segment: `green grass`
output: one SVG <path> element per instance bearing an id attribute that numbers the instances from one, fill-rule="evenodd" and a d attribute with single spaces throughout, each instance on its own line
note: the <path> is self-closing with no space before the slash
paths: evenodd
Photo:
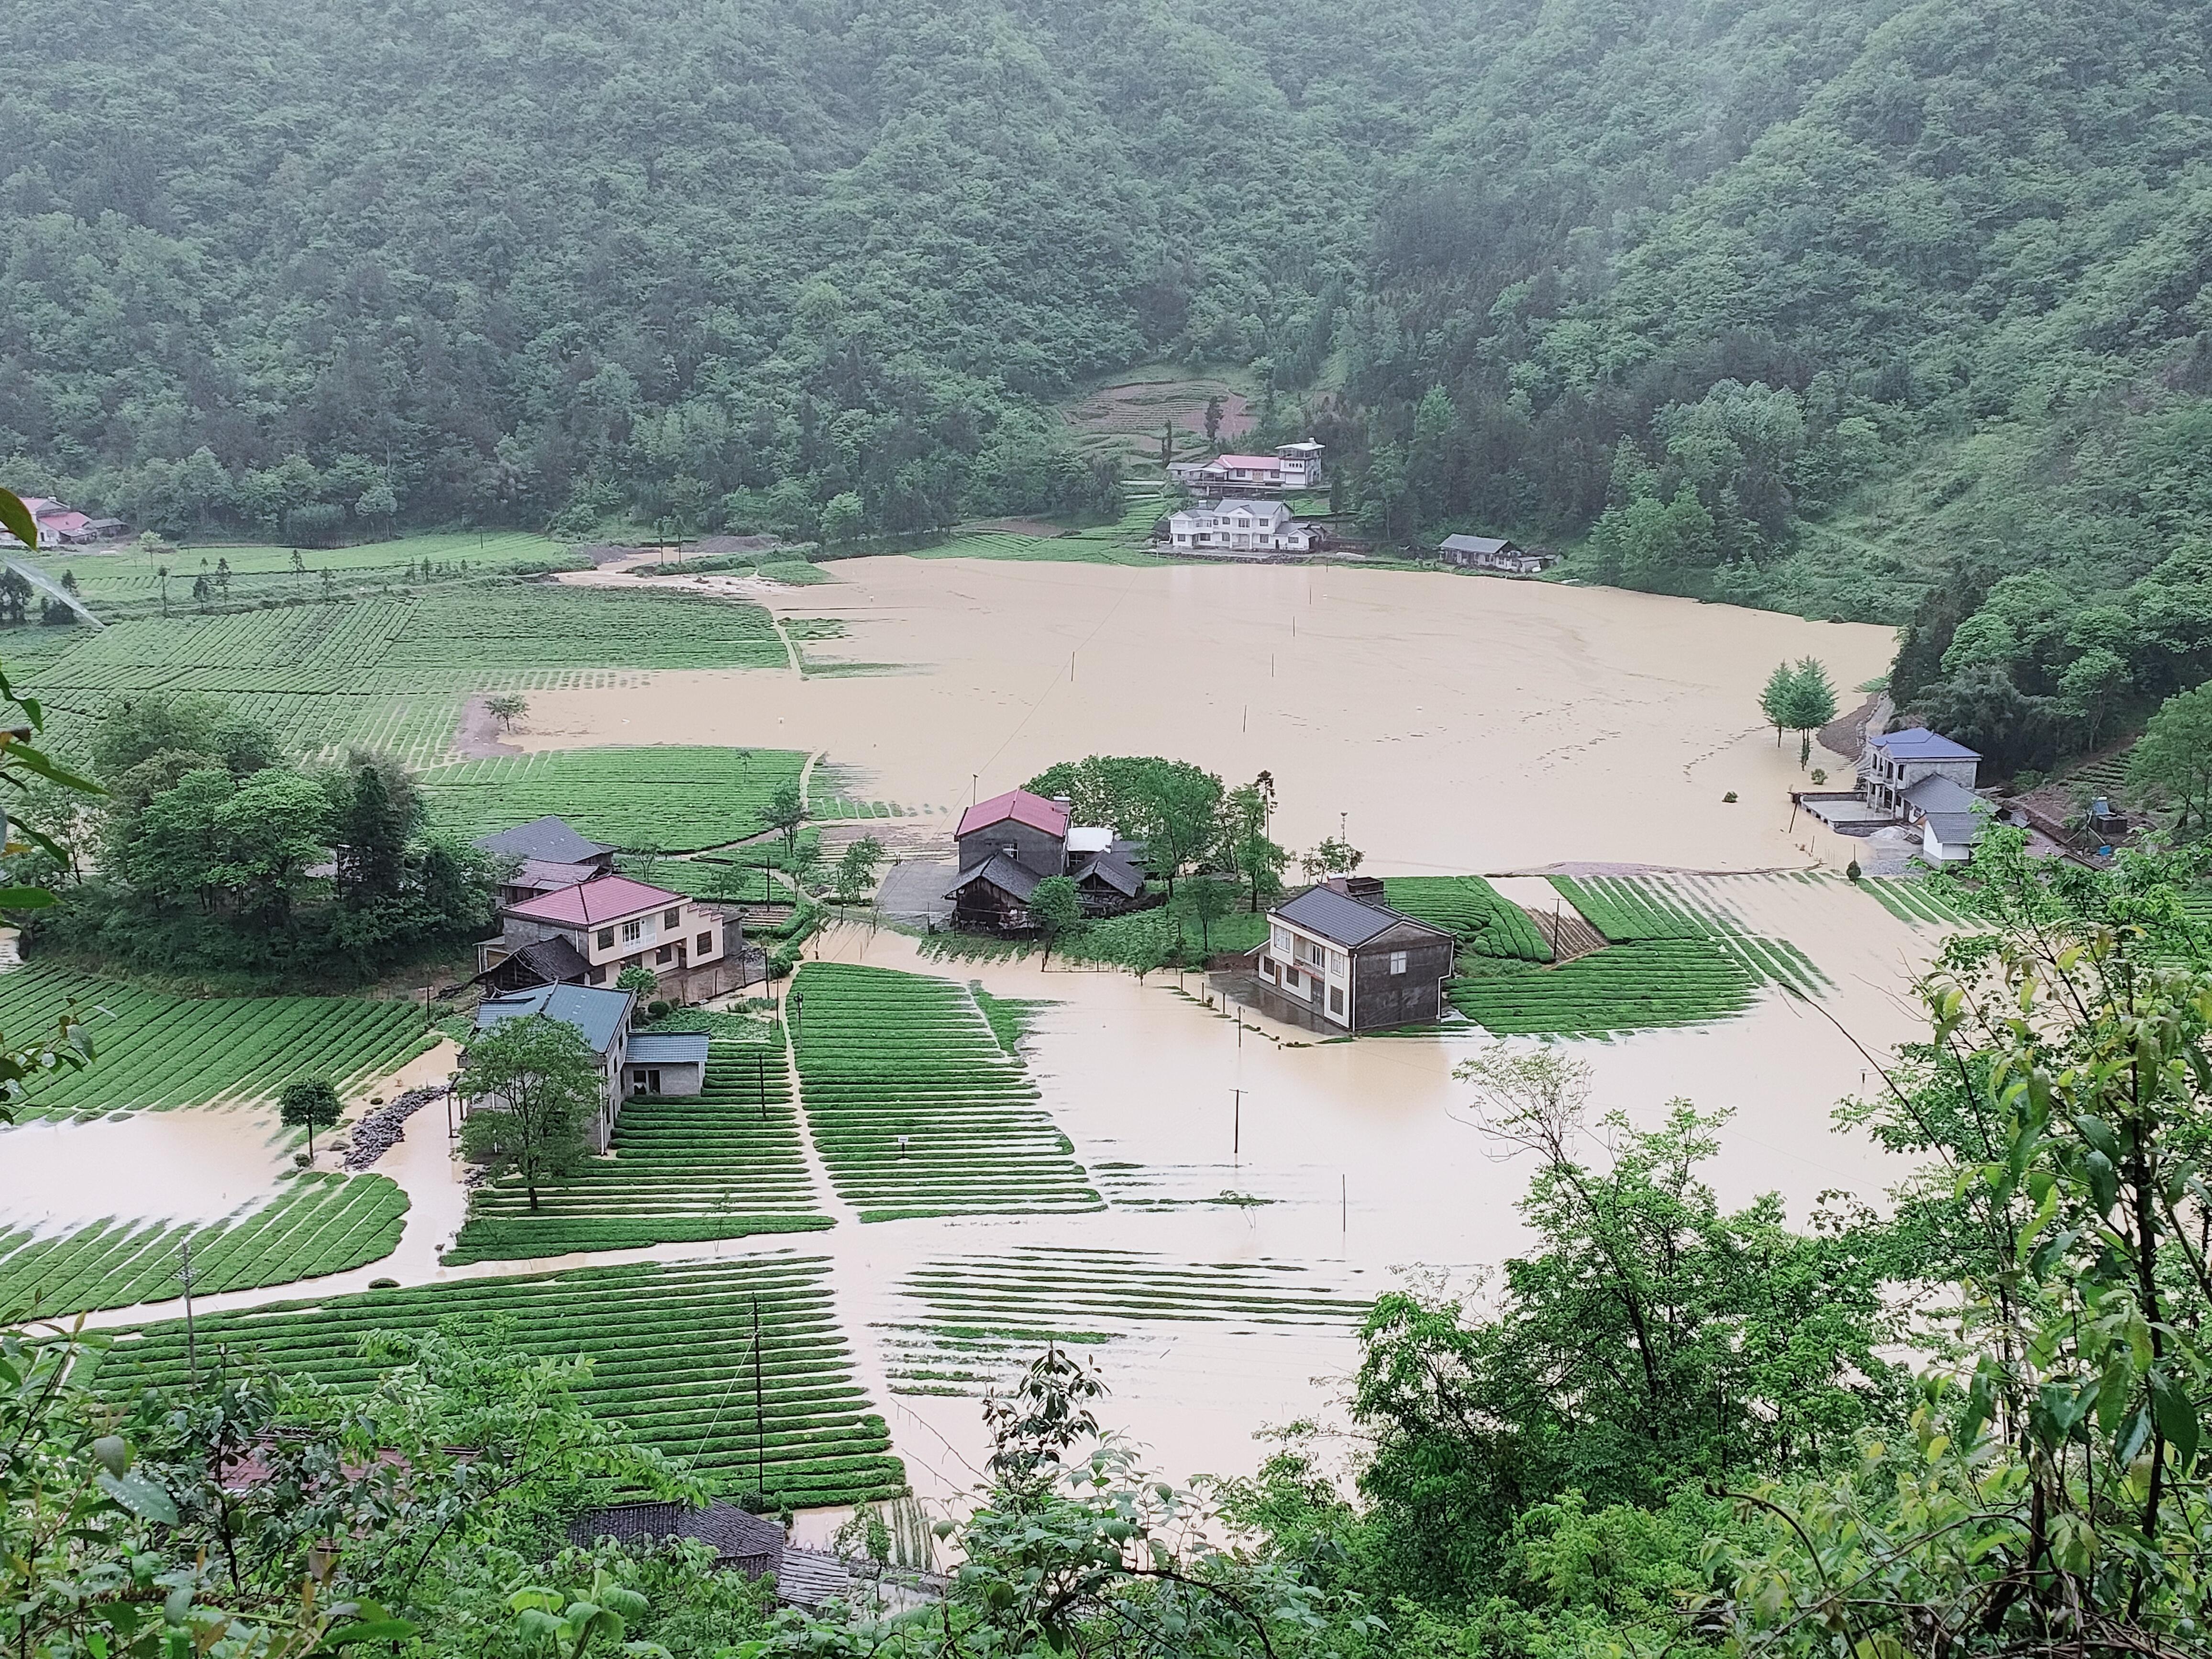
<path id="1" fill-rule="evenodd" d="M 1054 1127 L 1019 1060 L 1011 1057 L 966 988 L 954 981 L 892 970 L 810 962 L 799 969 L 791 994 L 804 1003 L 795 1027 L 802 1097 L 813 1141 L 840 1195 L 870 1222 L 909 1216 L 1055 1213 L 1103 1208 L 1066 1138 Z"/>
<path id="2" fill-rule="evenodd" d="M 142 988 L 120 981 L 33 963 L 0 976 L 0 1029 L 15 1037 L 46 1029 L 72 1000 L 85 1017 L 97 1056 L 83 1072 L 58 1071 L 33 1083 L 17 1115 L 22 1119 L 126 1109 L 161 1109 L 267 1100 L 292 1079 L 309 1073 L 332 1077 L 341 1088 L 391 1072 L 431 1045 L 420 1008 L 404 1001 L 313 997 L 185 998 Z"/>
<path id="3" fill-rule="evenodd" d="M 1593 1036 L 1711 1022 L 1741 1012 L 1751 1005 L 1757 982 L 1741 959 L 1711 939 L 1650 939 L 1614 945 L 1549 969 L 1509 959 L 1472 958 L 1478 971 L 1446 987 L 1455 1007 L 1496 1035 Z"/>
<path id="4" fill-rule="evenodd" d="M 478 1332 L 505 1318 L 524 1351 L 548 1357 L 587 1354 L 596 1362 L 579 1393 L 583 1402 L 726 1492 L 755 1487 L 757 1459 L 765 1461 L 767 1496 L 797 1508 L 872 1501 L 897 1495 L 906 1480 L 884 1425 L 854 1376 L 849 1348 L 836 1323 L 826 1261 L 782 1255 L 740 1261 L 629 1265 L 375 1291 L 199 1317 L 197 1336 L 203 1364 L 222 1348 L 254 1352 L 289 1376 L 305 1376 L 343 1391 L 371 1385 L 377 1367 L 361 1355 L 361 1339 L 374 1331 L 427 1333 L 447 1319 Z M 180 1320 L 123 1333 L 94 1371 L 94 1387 L 119 1401 L 151 1385 L 175 1389 L 186 1380 L 185 1332 Z M 760 1380 L 766 1410 L 756 1418 L 751 1322 L 757 1307 L 763 1330 Z"/>
<path id="5" fill-rule="evenodd" d="M 391 1254 L 400 1240 L 410 1202 L 404 1190 L 386 1176 L 304 1172 L 289 1176 L 279 1194 L 207 1224 L 107 1220 L 63 1235 L 38 1237 L 27 1229 L 0 1233 L 0 1307 L 50 1318 L 173 1298 L 183 1294 L 178 1276 L 185 1245 L 191 1249 L 195 1291 L 203 1295 L 264 1287 L 357 1268 Z"/>
<path id="6" fill-rule="evenodd" d="M 752 1041 L 711 1040 L 705 1090 L 699 1097 L 631 1097 L 623 1104 L 610 1158 L 592 1159 L 570 1176 L 540 1190 L 538 1209 L 531 1211 L 524 1188 L 511 1179 L 478 1188 L 466 1223 L 445 1261 L 447 1265 L 828 1228 L 831 1218 L 820 1214 L 801 1145 L 781 1045 L 768 1042 L 776 1027 L 732 1019 L 726 1027 L 760 1034 Z"/>
<path id="7" fill-rule="evenodd" d="M 309 754 L 353 743 L 383 747 L 418 766 L 449 751 L 463 699 L 471 692 L 613 684 L 623 670 L 784 666 L 787 653 L 767 613 L 757 606 L 680 595 L 513 584 L 433 587 L 417 592 L 211 615 L 191 613 L 120 621 L 103 630 L 49 629 L 70 637 L 67 649 L 38 657 L 25 677 L 30 690 L 56 704 L 53 744 L 65 753 L 80 750 L 86 721 L 114 699 L 145 692 L 205 692 L 267 725 L 287 746 Z"/>
<path id="8" fill-rule="evenodd" d="M 1007 532 L 983 531 L 956 535 L 947 541 L 915 550 L 910 556 L 927 559 L 963 557 L 998 560 L 1065 562 L 1143 567 L 1176 562 L 1150 550 L 1149 533 L 1164 510 L 1157 498 L 1133 498 L 1116 523 L 1048 537 L 1030 536 Z"/>
<path id="9" fill-rule="evenodd" d="M 912 1316 L 879 1325 L 890 1389 L 895 1395 L 977 1395 L 1002 1382 L 1047 1344 L 1098 1346 L 1164 1327 L 1194 1323 L 1352 1331 L 1366 1317 L 1369 1300 L 1343 1296 L 1312 1279 L 1306 1267 L 1282 1262 L 1183 1264 L 1146 1252 L 1022 1245 L 1002 1255 L 953 1257 L 925 1261 L 909 1271 L 899 1286 L 901 1300 L 914 1309 Z"/>
<path id="10" fill-rule="evenodd" d="M 1481 956 L 1547 963 L 1553 959 L 1550 946 L 1524 909 L 1504 898 L 1479 876 L 1384 878 L 1384 902 L 1395 910 L 1450 931 L 1464 949 Z"/>
<path id="11" fill-rule="evenodd" d="M 65 570 L 76 575 L 81 596 L 99 612 L 109 605 L 159 605 L 161 594 L 157 567 L 168 565 L 168 594 L 173 611 L 190 609 L 192 583 L 204 568 L 212 586 L 218 559 L 228 562 L 231 573 L 229 602 L 320 597 L 323 572 L 348 586 L 378 580 L 400 582 L 409 568 L 429 559 L 435 576 L 479 576 L 514 571 L 588 568 L 590 562 L 569 545 L 526 532 L 424 534 L 333 550 L 300 550 L 304 574 L 295 572 L 290 546 L 252 544 L 188 547 L 153 557 L 131 546 L 118 552 L 93 554 L 53 549 L 39 555 L 39 562 L 58 581 Z"/>
<path id="12" fill-rule="evenodd" d="M 688 896 L 754 903 L 788 903 L 793 900 L 793 890 L 777 880 L 767 866 L 722 859 L 625 855 L 617 860 L 623 873 Z"/>
<path id="13" fill-rule="evenodd" d="M 1165 948 L 1179 940 L 1182 960 L 1195 963 L 1204 956 L 1247 951 L 1267 941 L 1267 915 L 1248 911 L 1243 894 L 1230 884 L 1237 907 L 1202 927 L 1194 906 L 1198 878 L 1180 881 L 1173 896 L 1155 908 L 1086 922 L 1054 945 L 1054 954 L 1070 960 L 1132 966 L 1158 962 Z"/>
<path id="14" fill-rule="evenodd" d="M 760 575 L 787 586 L 809 586 L 836 582 L 837 579 L 832 573 L 808 561 L 801 559 L 769 560 L 757 567 Z"/>

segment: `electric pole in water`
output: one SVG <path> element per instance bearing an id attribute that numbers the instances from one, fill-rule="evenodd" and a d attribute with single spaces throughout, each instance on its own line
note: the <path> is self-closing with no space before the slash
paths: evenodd
<path id="1" fill-rule="evenodd" d="M 1234 1097 L 1232 1127 L 1232 1158 L 1241 1156 L 1241 1099 L 1243 1091 L 1240 1088 L 1232 1091 Z"/>

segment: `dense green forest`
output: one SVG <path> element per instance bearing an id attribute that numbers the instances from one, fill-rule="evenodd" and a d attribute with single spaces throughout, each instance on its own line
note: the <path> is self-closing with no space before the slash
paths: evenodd
<path id="1" fill-rule="evenodd" d="M 2202 288 L 2212 240 L 2212 13 L 2185 0 L 1515 1 L 1234 8 L 1214 0 L 949 0 L 915 8 L 847 1 L 660 0 L 641 7 L 183 5 L 26 0 L 0 135 L 8 254 L 0 277 L 0 450 L 7 483 L 71 496 L 174 535 L 242 528 L 302 538 L 465 520 L 589 530 L 606 518 L 811 536 L 830 501 L 841 526 L 907 532 L 981 514 L 1105 508 L 1113 468 L 1072 443 L 1054 400 L 1140 361 L 1239 365 L 1258 389 L 1259 442 L 1312 432 L 1340 461 L 1339 506 L 1386 542 L 1477 527 L 1572 546 L 1576 574 L 1824 615 L 1911 624 L 1898 689 L 2016 765 L 2045 762 L 2194 678 L 2212 619 L 2195 561 L 2212 523 L 2212 347 Z"/>

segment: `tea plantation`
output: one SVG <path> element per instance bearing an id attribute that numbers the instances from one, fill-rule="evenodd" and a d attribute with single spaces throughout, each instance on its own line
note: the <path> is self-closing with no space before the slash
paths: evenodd
<path id="1" fill-rule="evenodd" d="M 510 1180 L 478 1189 L 447 1265 L 827 1228 L 832 1219 L 819 1213 L 802 1147 L 781 1044 L 711 1041 L 705 1093 L 695 1097 L 641 1097 L 623 1103 L 610 1159 L 589 1159 L 577 1172 L 540 1193 L 539 1209 L 532 1212 L 523 1188 Z"/>
<path id="2" fill-rule="evenodd" d="M 240 1103 L 272 1097 L 283 1084 L 309 1069 L 331 1077 L 342 1087 L 392 1071 L 431 1046 L 420 1009 L 404 1001 L 312 997 L 184 998 L 34 963 L 0 977 L 0 1030 L 27 1034 L 46 1027 L 74 1000 L 100 1057 L 83 1072 L 58 1071 L 34 1083 L 17 1116 L 22 1121 L 68 1113 Z"/>
<path id="3" fill-rule="evenodd" d="M 388 1177 L 309 1172 L 289 1177 L 286 1190 L 274 1200 L 209 1224 L 106 1221 L 64 1235 L 36 1238 L 28 1230 L 0 1233 L 0 1305 L 53 1317 L 179 1297 L 183 1247 L 191 1248 L 195 1291 L 201 1294 L 258 1288 L 349 1270 L 387 1256 L 398 1245 L 410 1204 L 404 1192 Z"/>
<path id="4" fill-rule="evenodd" d="M 1925 925 L 1942 927 L 1972 927 L 1973 919 L 1958 906 L 1939 885 L 1924 878 L 1868 877 L 1855 884 L 1899 920 L 1917 927 Z"/>
<path id="5" fill-rule="evenodd" d="M 905 1486 L 903 1467 L 890 1454 L 887 1428 L 854 1377 L 848 1346 L 836 1327 L 826 1261 L 778 1255 L 744 1261 L 624 1266 L 377 1291 L 199 1317 L 197 1334 L 203 1364 L 221 1347 L 255 1352 L 284 1371 L 342 1389 L 368 1385 L 376 1368 L 360 1355 L 361 1338 L 374 1331 L 427 1332 L 448 1317 L 479 1331 L 495 1320 L 511 1321 L 514 1340 L 526 1352 L 544 1356 L 590 1355 L 596 1363 L 580 1395 L 585 1403 L 728 1492 L 762 1490 L 772 1502 L 804 1507 L 874 1501 L 897 1495 Z M 149 1386 L 176 1387 L 186 1379 L 185 1329 L 180 1320 L 123 1333 L 94 1372 L 94 1386 L 112 1399 L 124 1400 Z M 763 1330 L 757 1377 L 765 1411 L 756 1416 L 755 1310 Z"/>
<path id="6" fill-rule="evenodd" d="M 1384 878 L 1384 902 L 1404 914 L 1451 931 L 1464 950 L 1486 957 L 1546 963 L 1552 959 L 1552 949 L 1524 909 L 1504 898 L 1479 876 Z"/>
<path id="7" fill-rule="evenodd" d="M 882 1327 L 891 1391 L 902 1395 L 974 1395 L 1006 1376 L 1046 1344 L 1098 1346 L 1163 1324 L 1203 1323 L 1233 1332 L 1264 1327 L 1323 1328 L 1348 1333 L 1358 1327 L 1371 1308 L 1367 1298 L 1343 1296 L 1297 1264 L 1273 1261 L 1183 1264 L 1146 1252 L 1024 1246 L 1005 1254 L 927 1261 L 909 1271 L 899 1289 L 915 1315 Z"/>
<path id="8" fill-rule="evenodd" d="M 1060 1213 L 1105 1207 L 1039 1099 L 1021 1061 L 1006 1052 L 967 988 L 954 981 L 893 970 L 810 962 L 799 971 L 792 994 L 804 1006 L 793 1026 L 803 1101 L 813 1140 L 839 1194 L 869 1222 L 916 1216 Z"/>
<path id="9" fill-rule="evenodd" d="M 761 815 L 780 787 L 798 782 L 808 758 L 803 751 L 652 744 L 560 750 L 458 763 L 426 772 L 421 780 L 434 819 L 442 827 L 473 836 L 557 813 L 585 836 L 631 850 L 686 853 L 743 840 L 767 828 Z"/>

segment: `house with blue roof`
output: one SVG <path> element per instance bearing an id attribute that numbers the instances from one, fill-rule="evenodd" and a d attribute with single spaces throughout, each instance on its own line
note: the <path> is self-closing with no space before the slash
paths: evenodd
<path id="1" fill-rule="evenodd" d="M 641 1095 L 695 1096 L 703 1091 L 708 1038 L 699 1033 L 632 1033 L 631 1025 L 637 999 L 633 992 L 570 984 L 550 984 L 484 999 L 477 1010 L 474 1029 L 481 1034 L 512 1019 L 542 1017 L 561 1021 L 575 1030 L 597 1058 L 602 1078 L 602 1102 L 586 1137 L 597 1152 L 607 1151 L 623 1098 Z"/>
<path id="2" fill-rule="evenodd" d="M 1869 805 L 1922 830 L 1923 856 L 1936 865 L 1967 861 L 1986 818 L 1975 791 L 1980 755 L 1962 744 L 1925 728 L 1911 727 L 1870 737 L 1859 766 L 1859 792 Z"/>

